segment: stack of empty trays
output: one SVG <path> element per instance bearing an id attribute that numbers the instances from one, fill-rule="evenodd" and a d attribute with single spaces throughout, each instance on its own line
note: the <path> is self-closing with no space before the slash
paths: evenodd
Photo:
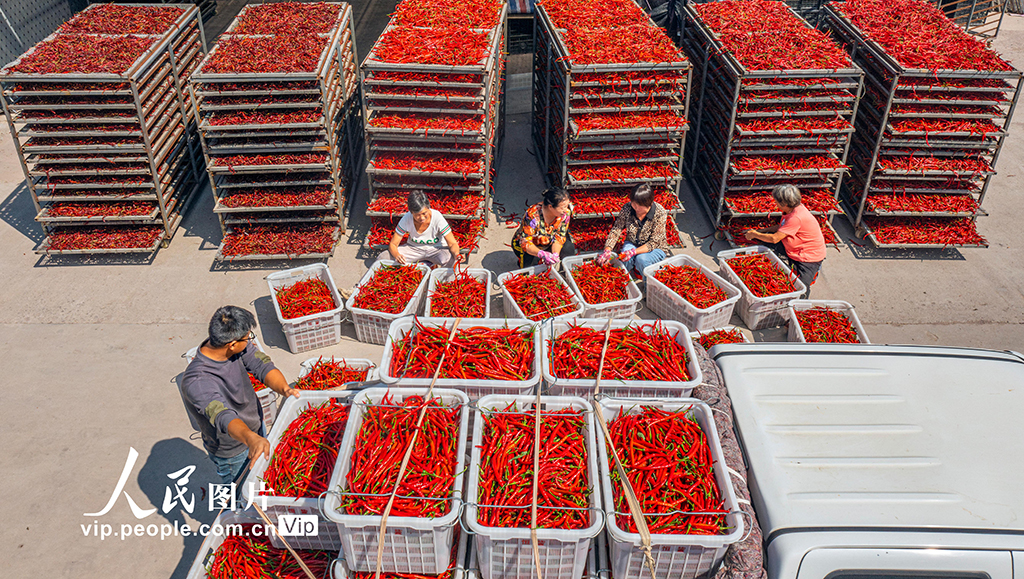
<path id="1" fill-rule="evenodd" d="M 371 228 L 364 245 L 372 249 L 387 245 L 399 217 L 406 211 L 406 195 L 415 188 L 424 191 L 430 199 L 432 208 L 441 212 L 449 222 L 464 252 L 476 249 L 485 225 L 484 213 L 492 193 L 503 111 L 505 23 L 507 7 L 501 0 L 478 0 L 440 5 L 419 0 L 405 0 L 399 4 L 390 23 L 361 66 L 363 99 L 367 121 L 365 130 L 370 198 L 366 214 L 371 217 Z"/>
<path id="2" fill-rule="evenodd" d="M 746 229 L 766 228 L 778 224 L 782 214 L 771 196 L 773 187 L 787 183 L 799 186 L 805 206 L 818 217 L 827 243 L 838 243 L 830 219 L 841 211 L 838 197 L 864 76 L 838 44 L 810 26 L 782 2 L 766 0 L 728 1 L 686 6 L 684 13 L 684 44 L 694 60 L 694 136 L 687 144 L 687 168 L 698 198 L 703 201 L 714 223 L 734 245 L 751 244 L 741 235 Z M 766 22 L 770 23 L 771 39 L 759 33 Z"/>
<path id="3" fill-rule="evenodd" d="M 561 0 L 548 0 L 539 4 L 535 13 L 533 135 L 536 155 L 550 185 L 568 189 L 573 200 L 575 228 L 610 230 L 612 219 L 627 202 L 631 188 L 643 182 L 655 188 L 657 201 L 673 216 L 681 209 L 678 193 L 681 180 L 683 145 L 687 128 L 687 106 L 690 65 L 686 58 L 634 2 L 627 0 L 582 5 Z M 669 218 L 670 226 L 675 229 L 674 219 Z M 581 219 L 597 223 L 581 223 Z"/>
<path id="4" fill-rule="evenodd" d="M 878 247 L 908 247 L 987 246 L 987 242 L 977 231 L 975 219 L 985 214 L 981 207 L 1020 92 L 1022 75 L 1004 60 L 956 26 L 937 9 L 917 0 L 863 1 L 829 4 L 824 17 L 836 38 L 851 48 L 855 61 L 866 71 L 866 91 L 858 115 L 850 158 L 852 177 L 845 188 L 851 222 Z M 919 50 L 922 44 L 947 47 L 933 53 Z M 908 26 L 917 33 L 908 36 L 904 31 Z"/>
<path id="5" fill-rule="evenodd" d="M 197 8 L 191 4 L 155 6 L 99 4 L 87 8 L 0 72 L 3 105 L 35 207 L 46 236 L 36 253 L 49 254 L 152 253 L 170 241 L 181 222 L 181 215 L 198 189 L 202 160 L 193 118 L 188 109 L 186 89 L 188 75 L 202 59 L 205 42 Z"/>
<path id="6" fill-rule="evenodd" d="M 192 77 L 192 89 L 200 118 L 200 129 L 215 206 L 225 235 L 216 260 L 246 260 L 330 256 L 343 229 L 344 203 L 356 181 L 361 149 L 353 144 L 353 134 L 361 134 L 361 112 L 354 96 L 358 91 L 351 6 L 346 3 L 308 3 L 288 2 L 247 6 L 239 14 Z"/>

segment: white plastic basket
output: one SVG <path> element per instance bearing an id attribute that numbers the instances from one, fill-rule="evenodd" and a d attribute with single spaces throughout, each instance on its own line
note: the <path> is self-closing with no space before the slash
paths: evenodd
<path id="1" fill-rule="evenodd" d="M 587 561 L 587 555 L 592 543 L 604 525 L 600 494 L 598 488 L 593 408 L 585 399 L 574 397 L 545 396 L 540 399 L 544 410 L 574 409 L 585 412 L 588 474 L 592 491 L 589 501 L 592 523 L 587 529 L 538 529 L 539 553 L 542 576 L 546 579 L 580 579 Z M 529 528 L 500 528 L 483 526 L 477 520 L 477 501 L 479 485 L 484 418 L 481 414 L 474 417 L 472 453 L 468 477 L 465 525 L 474 535 L 474 549 L 483 579 L 530 579 L 536 575 Z M 532 416 L 533 396 L 515 396 L 494 395 L 481 398 L 477 404 L 478 411 L 503 410 L 513 401 Z"/>
<path id="2" fill-rule="evenodd" d="M 844 301 L 834 300 L 793 300 L 787 312 L 788 318 L 788 342 L 806 342 L 805 336 L 795 315 L 795 311 L 803 311 L 818 307 L 824 307 L 838 311 L 847 317 L 857 334 L 861 344 L 871 344 L 852 304 Z"/>
<path id="3" fill-rule="evenodd" d="M 431 298 L 438 283 L 448 281 L 456 276 L 454 269 L 448 268 L 437 268 L 430 273 L 424 311 L 426 317 L 439 317 L 432 315 L 431 308 Z M 465 271 L 472 277 L 484 282 L 484 298 L 485 310 L 483 318 L 490 318 L 490 291 L 492 275 L 491 271 L 483 268 L 470 268 Z"/>
<path id="4" fill-rule="evenodd" d="M 504 314 L 506 318 L 527 319 L 521 309 L 511 296 L 504 284 L 507 279 L 516 274 L 537 275 L 545 275 L 556 280 L 565 287 L 571 296 L 573 302 L 577 307 L 569 312 L 569 308 L 565 308 L 566 312 L 552 316 L 556 319 L 569 319 L 581 316 L 586 308 L 576 295 L 572 288 L 556 270 L 546 265 L 537 265 L 531 267 L 511 271 L 499 275 L 497 280 L 502 292 Z"/>
<path id="5" fill-rule="evenodd" d="M 370 359 L 354 358 L 348 358 L 329 356 L 318 356 L 306 360 L 301 363 L 297 380 L 306 376 L 317 362 L 322 359 L 327 361 L 331 361 L 343 363 L 354 369 L 368 369 L 369 371 L 367 375 L 366 382 L 374 382 L 379 380 L 379 374 L 377 366 Z"/>
<path id="6" fill-rule="evenodd" d="M 601 392 L 608 396 L 627 397 L 687 397 L 702 380 L 702 375 L 690 337 L 689 331 L 682 323 L 673 321 L 660 321 L 664 330 L 675 336 L 676 342 L 684 346 L 688 357 L 687 366 L 691 379 L 685 382 L 616 380 L 605 378 L 601 380 Z M 552 370 L 550 341 L 568 330 L 571 325 L 579 325 L 603 333 L 608 322 L 604 320 L 555 320 L 541 326 L 542 354 L 541 364 L 545 382 L 549 385 L 549 394 L 560 396 L 573 396 L 588 397 L 594 392 L 595 379 L 568 379 L 555 377 Z M 653 326 L 658 320 L 611 320 L 611 326 L 613 330 L 634 326 Z"/>
<path id="7" fill-rule="evenodd" d="M 742 328 L 730 325 L 728 326 L 716 327 L 703 332 L 705 334 L 720 330 L 729 331 L 737 330 L 743 338 L 743 343 L 754 343 L 743 331 Z M 690 335 L 692 343 L 697 345 L 702 332 L 691 332 Z"/>
<path id="8" fill-rule="evenodd" d="M 723 558 L 729 545 L 740 540 L 745 532 L 745 521 L 741 516 L 730 476 L 726 470 L 724 457 L 711 408 L 697 399 L 667 400 L 607 399 L 598 400 L 606 420 L 612 421 L 622 409 L 627 414 L 639 413 L 641 406 L 654 406 L 671 412 L 690 407 L 693 418 L 705 433 L 710 447 L 715 477 L 727 511 L 726 522 L 732 530 L 726 535 L 692 535 L 652 534 L 652 554 L 655 564 L 655 579 L 693 579 L 715 568 Z M 615 466 L 611 465 L 603 430 L 598 428 L 599 469 L 606 515 L 606 530 L 610 546 L 612 574 L 616 579 L 628 579 L 650 577 L 641 548 L 641 539 L 639 533 L 630 533 L 619 527 L 616 521 L 611 474 Z"/>
<path id="9" fill-rule="evenodd" d="M 472 380 L 453 378 L 438 378 L 434 387 L 452 388 L 465 392 L 471 399 L 492 394 L 507 394 L 526 395 L 531 394 L 541 381 L 541 333 L 539 324 L 525 319 L 467 319 L 459 323 L 459 331 L 475 327 L 494 329 L 509 328 L 518 328 L 523 332 L 532 332 L 533 336 L 534 359 L 531 376 L 526 380 Z M 447 318 L 415 318 L 410 316 L 393 321 L 385 345 L 380 370 L 380 380 L 386 384 L 404 387 L 428 387 L 433 377 L 420 378 L 402 377 L 402 368 L 393 366 L 394 343 L 402 338 L 406 333 L 418 331 L 415 326 L 416 321 L 427 327 L 452 326 L 454 319 Z"/>
<path id="10" fill-rule="evenodd" d="M 447 389 L 435 389 L 433 394 L 445 404 L 462 404 L 462 412 L 458 435 L 458 458 L 450 508 L 447 514 L 437 519 L 389 516 L 385 534 L 384 557 L 381 563 L 382 572 L 397 573 L 438 574 L 444 572 L 451 562 L 451 552 L 462 503 L 462 492 L 469 424 L 468 398 L 463 392 Z M 382 517 L 367 515 L 351 515 L 338 511 L 341 504 L 340 492 L 345 490 L 350 461 L 366 405 L 378 404 L 388 393 L 397 403 L 412 395 L 424 396 L 427 388 L 369 388 L 358 393 L 353 399 L 353 406 L 337 461 L 323 506 L 323 514 L 336 524 L 340 532 L 343 557 L 350 569 L 363 572 L 376 570 L 379 531 Z"/>
<path id="11" fill-rule="evenodd" d="M 605 534 L 601 532 L 592 543 L 587 555 L 587 560 L 585 569 L 583 575 L 584 579 L 610 579 L 610 570 L 608 566 L 607 553 L 605 542 Z M 469 554 L 469 558 L 466 568 L 466 577 L 469 579 L 480 579 L 481 575 L 476 549 L 470 549 Z"/>
<path id="12" fill-rule="evenodd" d="M 462 579 L 467 576 L 467 554 L 469 542 L 469 534 L 463 531 L 459 533 L 459 541 L 455 557 L 456 562 L 451 571 L 450 579 Z M 342 558 L 335 560 L 331 567 L 331 575 L 330 579 L 354 579 L 354 573 L 348 566 L 347 562 Z"/>
<path id="13" fill-rule="evenodd" d="M 587 301 L 578 287 L 573 277 L 573 270 L 584 262 L 593 260 L 601 254 L 598 252 L 578 255 L 565 258 L 562 262 L 566 273 L 565 278 L 574 293 L 584 305 L 585 309 L 582 317 L 587 318 L 614 319 L 632 319 L 643 297 L 642 293 L 622 263 L 616 257 L 611 261 L 612 265 L 625 272 L 628 281 L 626 289 L 628 299 L 598 304 L 592 304 Z"/>
<path id="14" fill-rule="evenodd" d="M 646 281 L 647 305 L 659 318 L 680 321 L 693 331 L 706 331 L 729 324 L 736 304 L 742 295 L 740 290 L 688 255 L 680 254 L 649 266 L 643 271 Z M 666 266 L 695 266 L 727 295 L 727 299 L 702 310 L 696 307 L 656 278 L 657 271 Z"/>
<path id="15" fill-rule="evenodd" d="M 344 302 L 326 265 L 320 262 L 273 273 L 266 277 L 270 291 L 270 295 L 278 319 L 282 326 L 287 342 L 289 350 L 295 354 L 331 345 L 341 341 L 342 313 L 344 309 Z M 276 295 L 277 290 L 313 278 L 320 278 L 329 288 L 336 307 L 328 311 L 290 319 L 284 319 Z"/>
<path id="16" fill-rule="evenodd" d="M 418 263 L 414 266 L 423 272 L 423 278 L 403 311 L 395 314 L 390 314 L 353 307 L 362 286 L 366 284 L 380 267 L 384 265 L 399 265 L 395 261 L 381 260 L 374 263 L 361 279 L 355 288 L 346 305 L 351 314 L 355 326 L 357 341 L 375 344 L 384 344 L 387 338 L 389 327 L 392 321 L 398 318 L 414 314 L 418 309 L 427 286 L 430 272 L 429 266 L 423 263 Z"/>
<path id="17" fill-rule="evenodd" d="M 784 325 L 787 320 L 786 311 L 790 302 L 803 294 L 808 289 L 775 254 L 765 246 L 758 245 L 739 249 L 722 251 L 718 255 L 721 276 L 740 289 L 741 295 L 736 307 L 745 325 L 751 330 L 755 330 Z M 793 280 L 796 291 L 778 295 L 765 297 L 756 297 L 729 266 L 727 260 L 738 255 L 764 254 L 782 271 Z"/>
<path id="18" fill-rule="evenodd" d="M 255 392 L 263 411 L 264 421 L 268 430 L 272 427 L 276 419 L 278 412 L 278 396 L 270 387 L 265 387 Z M 181 356 L 186 359 L 186 364 L 190 364 L 195 357 L 198 351 L 198 347 L 193 347 Z M 266 353 L 259 341 L 257 337 L 250 341 L 260 352 Z M 195 430 L 200 430 L 199 425 L 194 423 L 193 416 L 189 414 L 190 421 Z"/>
<path id="19" fill-rule="evenodd" d="M 336 550 L 342 548 L 337 526 L 320 515 L 320 505 L 323 499 L 318 497 L 296 498 L 267 495 L 265 512 L 273 523 L 278 524 L 278 517 L 283 514 L 316 515 L 320 518 L 317 536 L 292 536 L 287 539 L 291 547 L 299 549 L 313 549 Z M 346 399 L 352 396 L 352 392 L 338 391 L 321 392 L 315 391 L 303 391 L 298 399 L 289 395 L 282 406 L 278 422 L 268 438 L 271 446 L 271 459 L 286 430 L 300 413 L 310 407 L 316 406 L 332 399 Z M 270 461 L 261 455 L 253 464 L 241 487 L 241 495 L 247 500 L 261 501 L 260 497 L 249 497 L 250 482 L 258 488 Z M 282 548 L 285 546 L 276 535 L 271 535 L 270 540 L 275 547 Z"/>

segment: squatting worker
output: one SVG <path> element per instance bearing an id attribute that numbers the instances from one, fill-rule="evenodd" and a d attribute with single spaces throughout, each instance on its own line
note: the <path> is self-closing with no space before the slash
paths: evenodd
<path id="1" fill-rule="evenodd" d="M 648 184 L 641 184 L 634 187 L 630 194 L 630 201 L 620 211 L 606 240 L 604 251 L 598 258 L 598 262 L 602 264 L 607 263 L 614 255 L 613 250 L 625 230 L 626 235 L 621 254 L 625 268 L 639 278 L 645 268 L 666 258 L 665 250 L 668 245 L 666 235 L 667 212 L 662 206 L 654 201 L 655 194 Z"/>
<path id="2" fill-rule="evenodd" d="M 573 209 L 569 195 L 563 188 L 550 188 L 544 191 L 542 202 L 528 208 L 512 241 L 512 249 L 517 257 L 520 268 L 530 267 L 538 264 L 555 265 L 563 258 L 575 255 L 575 249 L 568 230 Z"/>
<path id="3" fill-rule="evenodd" d="M 183 377 L 182 388 L 187 410 L 195 423 L 200 425 L 203 443 L 223 482 L 230 483 L 236 479 L 250 460 L 254 460 L 261 455 L 270 458 L 270 445 L 266 437 L 263 411 L 247 374 L 252 374 L 278 394 L 299 397 L 299 391 L 290 387 L 281 371 L 276 368 L 267 355 L 259 351 L 251 342 L 255 337 L 252 331 L 256 325 L 255 317 L 247 310 L 234 306 L 224 306 L 217 310 L 210 321 L 207 340 L 200 345 L 195 357 L 186 369 Z"/>
<path id="4" fill-rule="evenodd" d="M 459 263 L 462 258 L 459 245 L 449 224 L 439 211 L 431 209 L 429 199 L 423 191 L 415 190 L 409 193 L 407 201 L 408 212 L 403 215 L 396 228 L 387 250 L 378 256 L 378 260 L 392 259 L 401 264 L 413 264 L 420 261 L 428 261 L 443 267 Z M 407 234 L 409 239 L 405 245 L 399 245 Z"/>
<path id="5" fill-rule="evenodd" d="M 768 246 L 780 256 L 787 258 L 794 272 L 808 288 L 803 297 L 807 297 L 826 256 L 825 241 L 819 224 L 815 218 L 803 204 L 800 189 L 793 185 L 780 185 L 773 190 L 773 197 L 783 215 L 779 225 L 766 229 L 746 231 L 744 235 L 747 240 L 759 241 Z"/>

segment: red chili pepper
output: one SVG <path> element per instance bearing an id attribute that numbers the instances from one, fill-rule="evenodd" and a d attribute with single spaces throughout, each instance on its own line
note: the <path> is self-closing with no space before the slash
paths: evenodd
<path id="1" fill-rule="evenodd" d="M 720 329 L 707 332 L 700 332 L 697 341 L 701 346 L 708 350 L 715 345 L 721 344 L 738 343 L 745 343 L 746 341 L 741 331 L 737 329 L 725 330 L 727 329 Z"/>
<path id="2" fill-rule="evenodd" d="M 357 287 L 359 291 L 353 304 L 357 308 L 391 314 L 396 314 L 405 310 L 411 300 L 423 277 L 423 271 L 412 265 L 382 265 L 365 284 Z"/>
<path id="3" fill-rule="evenodd" d="M 256 208 L 279 207 L 321 206 L 330 204 L 334 196 L 334 190 L 329 185 L 323 185 L 312 187 L 295 187 L 268 189 L 223 189 L 223 194 L 219 201 L 221 205 L 231 208 L 251 207 Z"/>
<path id="4" fill-rule="evenodd" d="M 977 232 L 975 221 L 969 218 L 958 218 L 954 219 L 933 217 L 917 218 L 883 217 L 885 218 L 867 217 L 863 220 L 879 242 L 885 244 L 920 244 L 963 245 L 987 245 L 986 239 Z"/>
<path id="5" fill-rule="evenodd" d="M 321 391 L 340 387 L 350 382 L 357 382 L 366 381 L 368 375 L 371 368 L 360 368 L 349 366 L 345 360 L 326 359 L 322 357 L 317 360 L 306 374 L 296 382 L 295 389 Z"/>
<path id="6" fill-rule="evenodd" d="M 545 273 L 535 275 L 515 274 L 505 279 L 503 285 L 526 317 L 534 321 L 570 313 L 579 306 L 572 301 L 572 295 L 566 286 Z"/>
<path id="7" fill-rule="evenodd" d="M 349 413 L 348 403 L 335 399 L 305 409 L 291 422 L 273 451 L 270 463 L 264 473 L 263 478 L 271 492 L 267 496 L 296 497 L 317 497 L 327 489 L 338 454 Z"/>
<path id="8" fill-rule="evenodd" d="M 622 329 L 611 330 L 601 379 L 687 382 L 691 378 L 687 365 L 689 357 L 684 346 L 676 341 L 677 336 L 669 333 L 660 323 L 630 326 Z M 573 325 L 553 340 L 548 340 L 552 361 L 552 372 L 555 377 L 565 379 L 596 379 L 604 338 L 604 331 Z"/>
<path id="9" fill-rule="evenodd" d="M 699 425 L 687 415 L 687 410 L 672 412 L 653 407 L 642 407 L 639 413 L 629 414 L 622 410 L 608 425 L 611 441 L 639 502 L 650 532 L 661 534 L 714 535 L 727 533 L 725 516 L 728 512 L 715 477 L 708 439 Z M 627 505 L 623 486 L 613 473 L 613 493 L 617 525 L 628 532 L 636 533 L 637 529 Z"/>
<path id="10" fill-rule="evenodd" d="M 599 265 L 594 259 L 572 267 L 571 272 L 572 278 L 585 301 L 590 304 L 599 304 L 624 300 L 628 299 L 627 286 L 630 281 L 629 274 L 621 268 L 610 264 Z"/>
<path id="11" fill-rule="evenodd" d="M 322 3 L 282 2 L 270 4 L 256 4 L 247 6 L 246 12 L 237 18 L 232 33 L 246 35 L 292 35 L 329 34 L 336 24 L 341 10 L 341 4 Z"/>
<path id="12" fill-rule="evenodd" d="M 334 235 L 337 226 L 323 224 L 315 225 L 243 225 L 234 227 L 232 231 L 224 236 L 221 252 L 224 256 L 231 257 L 249 255 L 297 255 L 329 253 L 336 242 Z"/>
<path id="13" fill-rule="evenodd" d="M 11 72 L 33 74 L 113 73 L 119 74 L 127 70 L 157 40 L 152 37 L 120 36 L 91 36 L 64 34 L 59 34 L 36 45 L 33 52 L 23 56 L 18 64 L 10 69 Z"/>
<path id="14" fill-rule="evenodd" d="M 796 278 L 791 273 L 787 276 L 785 272 L 764 254 L 753 254 L 751 255 L 741 255 L 725 260 L 729 267 L 736 275 L 756 297 L 766 297 L 795 292 L 796 288 L 793 282 Z"/>
<path id="15" fill-rule="evenodd" d="M 724 291 L 719 287 L 696 266 L 670 266 L 660 267 L 655 274 L 655 279 L 664 284 L 671 290 L 698 309 L 706 309 L 724 301 L 728 298 Z"/>
<path id="16" fill-rule="evenodd" d="M 391 516 L 434 518 L 443 516 L 453 508 L 447 498 L 453 493 L 458 459 L 458 431 L 462 409 L 457 405 L 446 406 L 439 398 L 427 400 L 420 396 L 409 396 L 399 403 L 387 394 L 379 404 L 367 406 L 357 434 L 346 479 L 348 492 L 358 494 L 345 494 L 339 510 L 352 515 L 381 515 L 397 482 L 401 463 L 411 441 L 420 409 L 426 405 L 427 411 L 406 471 L 399 485 Z"/>
<path id="17" fill-rule="evenodd" d="M 296 110 L 284 109 L 273 111 L 218 111 L 209 118 L 209 124 L 215 126 L 263 124 L 305 124 L 318 123 L 322 118 L 322 112 L 317 109 L 300 109 Z"/>
<path id="18" fill-rule="evenodd" d="M 324 281 L 318 278 L 304 280 L 276 290 L 275 297 L 284 319 L 291 319 L 332 310 L 338 307 L 328 286 Z"/>
<path id="19" fill-rule="evenodd" d="M 512 404 L 504 409 L 484 416 L 478 496 L 478 521 L 486 527 L 525 528 L 531 524 L 535 418 L 533 410 L 519 410 Z M 540 431 L 540 463 L 537 526 L 543 528 L 582 529 L 590 525 L 589 498 L 593 491 L 588 480 L 587 455 L 588 451 L 585 440 L 586 424 L 583 413 L 568 408 L 557 411 L 542 411 Z"/>
<path id="20" fill-rule="evenodd" d="M 215 552 L 206 575 L 210 579 L 237 579 L 241 576 L 249 578 L 306 579 L 305 573 L 288 550 L 275 548 L 269 543 L 268 532 L 252 533 L 253 524 L 244 524 L 242 535 L 228 534 Z M 326 577 L 329 567 L 338 554 L 336 550 L 302 550 L 299 556 L 316 577 Z"/>
<path id="21" fill-rule="evenodd" d="M 49 249 L 54 250 L 129 249 L 149 249 L 165 234 L 162 226 L 89 226 L 87 227 L 60 227 L 50 230 L 49 234 L 50 244 Z"/>
<path id="22" fill-rule="evenodd" d="M 446 348 L 444 363 L 438 378 L 476 380 L 528 380 L 533 373 L 536 353 L 533 346 L 533 333 L 519 328 L 500 328 L 466 327 L 457 331 L 449 342 L 448 338 L 451 331 L 444 326 L 426 327 L 416 320 L 412 329 L 393 343 L 392 361 L 390 371 L 394 377 L 429 378 L 433 376 Z"/>
<path id="23" fill-rule="evenodd" d="M 381 35 L 368 58 L 390 63 L 413 64 L 427 64 L 457 66 L 467 66 L 477 64 L 486 57 L 489 47 L 488 35 L 483 32 L 465 28 L 457 29 L 457 33 L 450 28 L 425 28 L 403 25 L 396 25 L 388 29 Z"/>
<path id="24" fill-rule="evenodd" d="M 797 320 L 806 342 L 847 343 L 860 343 L 857 333 L 848 317 L 840 311 L 825 307 L 817 306 L 810 309 L 799 311 L 794 311 Z"/>
<path id="25" fill-rule="evenodd" d="M 101 4 L 79 13 L 70 20 L 58 28 L 58 32 L 64 34 L 94 34 L 117 35 L 135 34 L 144 35 L 158 35 L 164 33 L 185 12 L 183 9 L 171 6 L 126 6 L 114 4 Z"/>
<path id="26" fill-rule="evenodd" d="M 429 315 L 433 317 L 456 317 L 483 318 L 486 311 L 486 303 L 489 298 L 488 289 L 485 282 L 456 267 L 455 277 L 447 281 L 436 283 L 433 293 L 429 295 L 430 303 L 430 310 Z"/>

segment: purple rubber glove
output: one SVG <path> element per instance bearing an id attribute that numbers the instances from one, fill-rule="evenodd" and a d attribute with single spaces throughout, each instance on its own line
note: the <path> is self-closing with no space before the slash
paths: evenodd
<path id="1" fill-rule="evenodd" d="M 543 263 L 550 266 L 551 265 L 557 264 L 560 260 L 559 256 L 556 254 L 542 250 L 540 250 L 537 256 Z"/>

